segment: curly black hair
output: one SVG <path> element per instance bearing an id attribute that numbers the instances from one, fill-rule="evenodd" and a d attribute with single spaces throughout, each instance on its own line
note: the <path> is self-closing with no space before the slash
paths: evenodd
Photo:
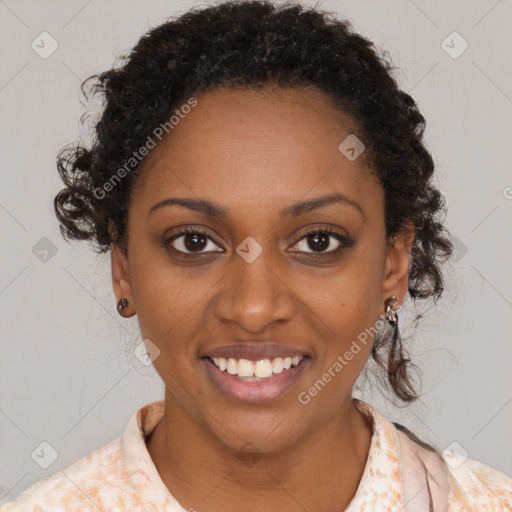
<path id="1" fill-rule="evenodd" d="M 218 88 L 260 88 L 271 85 L 281 87 L 313 87 L 329 96 L 333 105 L 353 120 L 357 136 L 367 147 L 362 155 L 365 165 L 374 172 L 385 193 L 385 223 L 388 242 L 411 222 L 415 229 L 409 277 L 408 291 L 412 299 L 440 298 L 444 288 L 441 264 L 452 254 L 452 243 L 439 216 L 444 212 L 444 198 L 432 183 L 434 161 L 422 142 L 425 120 L 411 96 L 400 89 L 390 72 L 394 69 L 387 52 L 379 52 L 371 41 L 354 32 L 350 22 L 338 19 L 331 13 L 293 3 L 277 4 L 269 0 L 245 1 L 228 1 L 204 8 L 195 8 L 148 31 L 119 66 L 88 78 L 82 84 L 82 91 L 87 98 L 84 86 L 93 80 L 92 95 L 101 94 L 104 106 L 89 149 L 80 140 L 58 152 L 57 167 L 66 187 L 55 196 L 54 205 L 64 239 L 88 240 L 98 252 L 108 251 L 113 241 L 126 251 L 126 220 L 131 190 L 144 161 L 137 151 L 155 137 L 158 126 L 170 127 L 169 118 L 196 95 Z M 406 356 L 396 332 L 376 336 L 372 357 L 383 371 L 396 397 L 408 403 L 419 398 L 407 371 L 414 366 Z M 387 357 L 381 355 L 381 347 L 388 348 Z"/>

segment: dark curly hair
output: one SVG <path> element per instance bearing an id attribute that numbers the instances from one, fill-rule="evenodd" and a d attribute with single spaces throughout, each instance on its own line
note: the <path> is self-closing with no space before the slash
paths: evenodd
<path id="1" fill-rule="evenodd" d="M 92 96 L 101 93 L 103 101 L 103 112 L 97 124 L 90 149 L 80 141 L 61 150 L 56 164 L 66 187 L 55 196 L 54 205 L 64 239 L 88 240 L 98 252 L 108 251 L 113 241 L 126 251 L 126 219 L 130 194 L 142 163 L 133 160 L 134 152 L 145 145 L 158 126 L 168 123 L 169 117 L 189 98 L 212 89 L 240 87 L 257 88 L 273 85 L 280 87 L 314 87 L 328 95 L 334 105 L 354 122 L 355 132 L 366 148 L 361 157 L 365 165 L 374 172 L 385 192 L 385 225 L 388 242 L 411 222 L 416 229 L 412 248 L 408 290 L 412 299 L 440 298 L 444 288 L 441 264 L 453 253 L 449 236 L 438 216 L 445 212 L 443 196 L 432 183 L 434 161 L 422 142 L 425 120 L 411 96 L 401 90 L 389 72 L 394 69 L 386 53 L 380 55 L 371 41 L 354 32 L 350 22 L 338 19 L 331 13 L 305 7 L 297 3 L 276 4 L 267 0 L 226 1 L 206 8 L 195 8 L 148 31 L 119 66 L 89 78 L 82 83 L 82 91 L 87 98 L 84 86 L 93 79 Z M 376 335 L 372 358 L 383 371 L 396 397 L 408 403 L 419 398 L 410 379 L 411 360 L 404 356 L 397 325 L 395 331 Z M 107 189 L 106 185 L 124 165 L 123 179 Z M 127 172 L 126 165 L 130 160 L 134 168 Z M 381 348 L 387 348 L 387 358 L 381 355 Z"/>

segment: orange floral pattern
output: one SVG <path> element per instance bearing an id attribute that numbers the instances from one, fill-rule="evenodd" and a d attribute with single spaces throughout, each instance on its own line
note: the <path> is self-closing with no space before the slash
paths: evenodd
<path id="1" fill-rule="evenodd" d="M 172 495 L 162 481 L 146 447 L 145 439 L 154 429 L 164 413 L 164 400 L 159 400 L 145 405 L 133 414 L 122 436 L 108 443 L 79 459 L 64 469 L 34 483 L 21 493 L 16 500 L 0 506 L 1 512 L 187 512 Z M 371 420 L 373 433 L 368 458 L 357 492 L 345 512 L 375 512 L 408 511 L 404 490 L 404 477 L 398 429 L 372 406 L 355 398 L 355 405 Z M 459 512 L 510 512 L 512 508 L 512 479 L 501 472 L 472 459 L 466 459 L 455 465 L 451 454 L 448 474 L 449 490 L 447 503 L 434 504 L 434 511 Z M 420 446 L 419 451 L 427 452 Z"/>

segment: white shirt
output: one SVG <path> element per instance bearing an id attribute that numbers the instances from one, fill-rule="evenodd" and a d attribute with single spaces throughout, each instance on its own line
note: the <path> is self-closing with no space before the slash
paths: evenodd
<path id="1" fill-rule="evenodd" d="M 512 479 L 501 472 L 474 460 L 464 458 L 456 454 L 443 454 L 444 465 L 434 461 L 434 455 L 409 439 L 369 404 L 354 398 L 355 406 L 369 418 L 372 425 L 372 436 L 368 459 L 357 492 L 345 512 L 377 512 L 429 510 L 430 497 L 433 492 L 434 511 L 459 512 L 510 512 L 512 508 Z M 79 459 L 64 469 L 34 483 L 21 493 L 17 500 L 0 506 L 0 512 L 154 512 L 186 512 L 163 483 L 146 447 L 145 439 L 154 429 L 164 413 L 164 400 L 159 400 L 145 405 L 133 414 L 122 436 L 100 447 Z M 432 473 L 444 467 L 445 495 L 441 489 L 436 495 L 431 479 L 427 486 L 422 464 L 412 464 L 414 451 Z"/>

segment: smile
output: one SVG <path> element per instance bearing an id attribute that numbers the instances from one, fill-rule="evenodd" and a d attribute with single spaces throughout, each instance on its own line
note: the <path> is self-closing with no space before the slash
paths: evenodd
<path id="1" fill-rule="evenodd" d="M 294 385 L 311 362 L 309 356 L 296 356 L 283 358 L 267 359 L 256 361 L 251 361 L 246 359 L 222 358 L 214 358 L 205 357 L 201 359 L 212 382 L 216 388 L 226 395 L 237 400 L 249 403 L 265 403 L 277 400 Z"/>
<path id="2" fill-rule="evenodd" d="M 226 372 L 231 375 L 236 376 L 245 381 L 256 381 L 269 378 L 297 366 L 303 358 L 303 356 L 296 356 L 294 357 L 278 358 L 253 361 L 247 359 L 221 358 L 212 358 L 215 366 L 221 370 Z"/>

